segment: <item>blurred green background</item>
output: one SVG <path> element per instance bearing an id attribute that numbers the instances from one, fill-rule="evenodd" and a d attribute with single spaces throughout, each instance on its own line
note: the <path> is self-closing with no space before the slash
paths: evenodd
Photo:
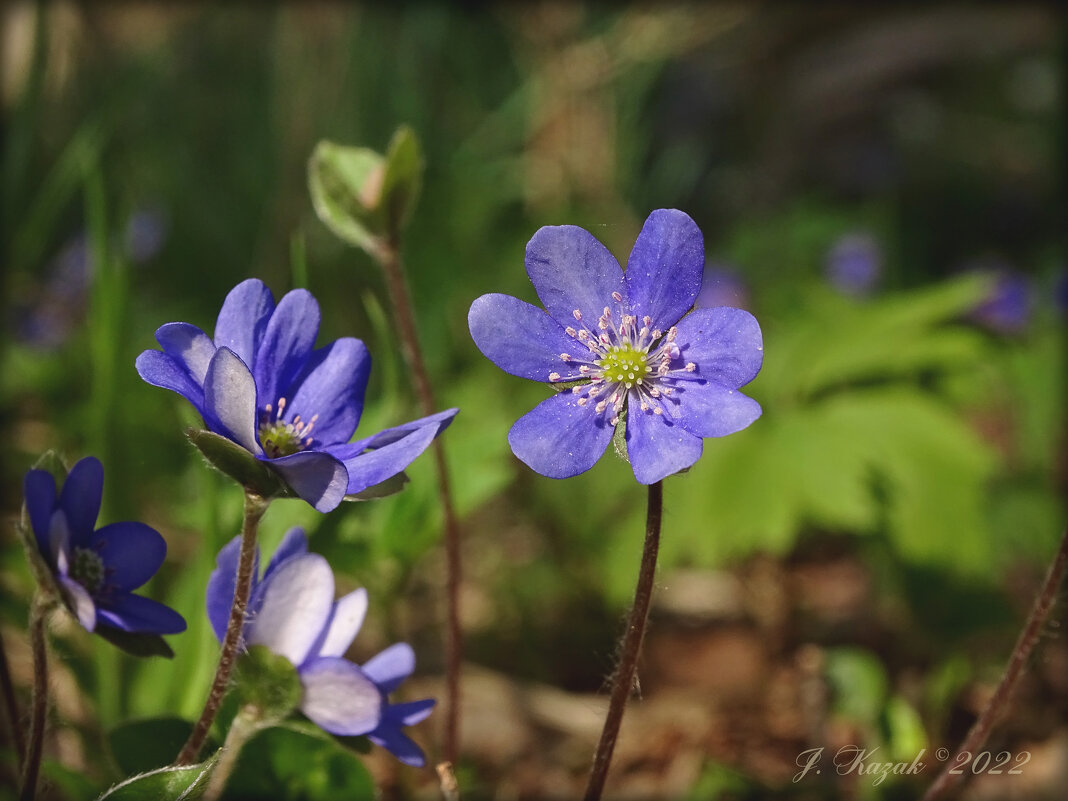
<path id="1" fill-rule="evenodd" d="M 537 300 L 523 270 L 524 244 L 541 224 L 582 224 L 624 260 L 646 214 L 660 206 L 685 209 L 705 232 L 708 302 L 748 307 L 764 328 L 766 367 L 748 389 L 765 413 L 748 431 L 706 444 L 701 462 L 667 484 L 658 598 L 641 674 L 644 702 L 629 716 L 609 793 L 668 798 L 912 798 L 929 779 L 790 781 L 803 748 L 860 741 L 908 762 L 922 747 L 955 746 L 995 681 L 1065 522 L 1065 181 L 1065 18 L 1049 4 L 852 8 L 837 4 L 480 4 L 260 4 L 11 2 L 2 11 L 4 325 L 0 363 L 3 510 L 18 515 L 22 475 L 44 449 L 101 457 L 106 473 L 103 520 L 144 519 L 168 539 L 168 562 L 146 592 L 183 612 L 191 630 L 171 640 L 176 660 L 138 663 L 68 625 L 57 628 L 59 672 L 48 755 L 51 794 L 85 799 L 139 763 L 117 752 L 137 746 L 123 720 L 198 714 L 218 649 L 203 617 L 203 588 L 218 549 L 239 530 L 241 492 L 204 466 L 181 432 L 198 421 L 184 400 L 140 382 L 132 364 L 163 322 L 186 320 L 210 331 L 227 290 L 254 275 L 280 295 L 298 285 L 312 290 L 323 308 L 322 340 L 358 335 L 375 356 L 362 432 L 418 415 L 375 264 L 331 235 L 313 214 L 305 163 L 319 139 L 383 149 L 398 124 L 412 125 L 427 155 L 423 196 L 406 232 L 405 257 L 438 403 L 463 410 L 445 437 L 464 525 L 466 661 L 462 789 L 466 798 L 578 796 L 600 721 L 600 699 L 639 562 L 645 496 L 618 458 L 564 483 L 535 476 L 507 451 L 506 431 L 547 389 L 505 375 L 479 355 L 465 328 L 468 305 L 486 291 Z M 403 494 L 321 516 L 299 501 L 275 502 L 261 532 L 268 552 L 291 524 L 303 525 L 339 575 L 339 590 L 366 585 L 373 606 L 352 655 L 361 660 L 397 638 L 414 643 L 421 677 L 410 691 L 440 693 L 444 569 L 432 465 L 422 458 Z M 1053 799 L 1068 778 L 1068 648 L 1053 626 L 998 746 L 1038 754 L 1026 776 L 980 776 L 972 797 L 1014 789 Z M 434 797 L 434 772 L 402 769 L 376 752 L 356 760 L 320 753 L 293 767 L 284 739 L 261 745 L 282 797 L 338 798 L 341 774 L 366 768 L 387 797 Z M 10 526 L 3 527 L 0 624 L 21 691 L 29 687 L 24 627 L 31 582 Z M 414 735 L 437 758 L 435 717 Z"/>

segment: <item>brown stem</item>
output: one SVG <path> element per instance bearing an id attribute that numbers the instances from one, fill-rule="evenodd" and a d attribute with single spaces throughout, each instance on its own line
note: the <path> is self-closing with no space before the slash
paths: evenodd
<path id="1" fill-rule="evenodd" d="M 432 443 L 439 495 L 443 510 L 445 532 L 447 615 L 446 665 L 446 685 L 444 711 L 444 760 L 455 763 L 457 756 L 459 733 L 460 677 L 462 658 L 462 632 L 460 620 L 460 586 L 462 573 L 460 548 L 461 532 L 453 500 L 443 440 L 439 437 Z M 388 291 L 401 338 L 402 351 L 413 373 L 415 389 L 424 417 L 434 414 L 436 409 L 431 383 L 420 346 L 412 302 L 398 245 L 394 236 L 393 241 L 380 241 L 374 255 L 384 272 Z"/>
<path id="2" fill-rule="evenodd" d="M 194 764 L 213 724 L 229 686 L 230 678 L 240 650 L 255 561 L 257 535 L 259 522 L 269 506 L 270 501 L 246 489 L 240 552 L 236 575 L 234 597 L 215 675 L 205 706 L 189 737 L 175 761 L 177 766 Z"/>
<path id="3" fill-rule="evenodd" d="M 29 736 L 22 767 L 20 801 L 31 801 L 35 798 L 43 747 L 43 740 L 48 699 L 48 680 L 47 647 L 45 629 L 48 608 L 39 595 L 34 598 L 31 605 L 29 623 L 29 634 L 33 659 L 34 675 Z"/>
<path id="4" fill-rule="evenodd" d="M 5 710 L 9 723 L 11 734 L 19 764 L 25 759 L 25 743 L 20 723 L 18 706 L 13 682 L 10 672 L 5 650 L 0 637 L 0 692 L 2 692 Z"/>
<path id="5" fill-rule="evenodd" d="M 972 726 L 954 758 L 949 761 L 920 801 L 934 801 L 954 789 L 965 777 L 965 772 L 950 772 L 966 752 L 974 754 L 983 746 L 1011 697 L 1017 682 L 1040 636 L 1043 627 L 1056 601 L 1057 593 L 1068 566 L 1068 529 L 1062 534 L 1062 541 L 1035 601 L 1029 616 L 1011 654 L 1004 674 L 997 688 L 979 717 Z"/>
<path id="6" fill-rule="evenodd" d="M 621 648 L 621 657 L 613 681 L 608 712 L 600 740 L 595 753 L 584 801 L 597 801 L 601 798 L 626 704 L 631 692 L 646 626 L 653 590 L 662 516 L 662 482 L 656 482 L 648 487 L 648 498 L 646 532 L 634 603 L 628 621 Z"/>

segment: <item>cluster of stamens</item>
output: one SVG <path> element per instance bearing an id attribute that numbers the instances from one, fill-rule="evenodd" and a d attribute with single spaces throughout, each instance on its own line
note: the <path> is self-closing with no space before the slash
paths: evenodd
<path id="1" fill-rule="evenodd" d="M 661 398 L 674 394 L 674 387 L 667 385 L 682 373 L 692 373 L 697 369 L 693 362 L 673 368 L 672 363 L 681 359 L 681 352 L 676 340 L 677 328 L 673 326 L 666 332 L 654 327 L 651 317 L 645 316 L 640 320 L 625 310 L 622 293 L 614 292 L 612 298 L 619 306 L 618 323 L 610 308 L 606 305 L 594 331 L 584 323 L 582 312 L 576 308 L 572 313 L 577 325 L 565 328 L 567 334 L 585 347 L 589 355 L 584 358 L 567 353 L 559 354 L 569 375 L 565 378 L 555 370 L 548 376 L 551 382 L 589 378 L 589 382 L 572 387 L 572 393 L 579 396 L 576 402 L 582 407 L 595 400 L 594 411 L 598 414 L 609 412 L 609 423 L 615 426 L 628 397 L 632 398 L 641 411 L 661 415 L 664 408 Z"/>
<path id="2" fill-rule="evenodd" d="M 94 550 L 75 546 L 72 550 L 69 572 L 70 577 L 79 583 L 91 594 L 97 593 L 103 586 L 106 574 L 106 569 L 102 557 Z"/>
<path id="3" fill-rule="evenodd" d="M 286 421 L 284 417 L 287 400 L 283 397 L 278 400 L 277 405 L 267 404 L 261 418 L 257 433 L 261 445 L 269 459 L 288 455 L 304 450 L 313 443 L 313 438 L 310 434 L 318 418 L 318 414 L 314 415 L 307 421 L 302 420 L 301 415 L 297 414 L 292 421 Z"/>

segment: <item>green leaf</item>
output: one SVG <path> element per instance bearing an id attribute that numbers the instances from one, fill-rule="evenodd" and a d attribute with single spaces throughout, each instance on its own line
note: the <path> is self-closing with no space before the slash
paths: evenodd
<path id="1" fill-rule="evenodd" d="M 138 657 L 149 657 L 158 656 L 170 659 L 174 657 L 174 652 L 161 635 L 153 634 L 128 632 L 105 625 L 98 625 L 93 632 L 125 652 Z"/>
<path id="2" fill-rule="evenodd" d="M 883 722 L 891 760 L 896 761 L 909 761 L 927 746 L 927 737 L 923 722 L 918 713 L 902 696 L 894 695 L 888 699 L 884 712 Z"/>
<path id="3" fill-rule="evenodd" d="M 881 662 L 872 652 L 851 646 L 826 649 L 824 673 L 833 693 L 832 707 L 836 713 L 850 720 L 871 726 L 876 726 L 886 701 L 889 687 L 887 677 Z"/>
<path id="4" fill-rule="evenodd" d="M 385 233 L 386 218 L 382 211 L 381 203 L 387 162 L 382 156 L 369 148 L 344 146 L 324 140 L 315 147 L 308 164 L 308 185 L 314 208 L 320 220 L 339 238 L 373 255 L 377 247 L 377 239 Z"/>
<path id="5" fill-rule="evenodd" d="M 176 717 L 160 717 L 126 722 L 109 731 L 108 740 L 114 759 L 122 772 L 129 775 L 145 772 L 170 763 L 183 746 L 192 729 L 192 725 L 189 721 Z"/>
<path id="6" fill-rule="evenodd" d="M 302 686 L 296 669 L 286 657 L 273 653 L 265 646 L 251 646 L 238 662 L 235 675 L 237 694 L 242 705 L 250 705 L 256 707 L 258 719 L 268 724 L 283 720 L 299 706 L 302 695 Z"/>
<path id="7" fill-rule="evenodd" d="M 256 735 L 243 749 L 228 785 L 229 792 L 239 798 L 270 798 L 279 801 L 332 801 L 343 798 L 347 801 L 371 800 L 377 797 L 374 784 L 366 769 L 356 757 L 336 742 L 295 730 L 288 723 L 283 727 L 269 728 Z"/>
<path id="8" fill-rule="evenodd" d="M 296 497 L 295 493 L 284 482 L 279 475 L 241 446 L 222 436 L 209 431 L 190 428 L 186 430 L 187 437 L 213 466 L 236 481 L 243 487 L 264 498 L 283 497 Z"/>
<path id="9" fill-rule="evenodd" d="M 99 797 L 98 801 L 189 801 L 200 798 L 206 788 L 211 771 L 218 758 L 214 756 L 208 760 L 191 766 L 179 767 L 168 766 L 132 777 L 116 785 Z"/>
<path id="10" fill-rule="evenodd" d="M 424 163 L 421 146 L 415 132 L 408 126 L 404 125 L 397 129 L 392 138 L 386 154 L 385 169 L 381 192 L 381 204 L 384 209 L 389 233 L 393 236 L 405 226 L 413 211 L 421 191 Z"/>

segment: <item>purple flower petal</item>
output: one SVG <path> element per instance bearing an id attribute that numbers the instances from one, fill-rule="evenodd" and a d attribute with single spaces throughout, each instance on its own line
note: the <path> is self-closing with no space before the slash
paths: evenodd
<path id="1" fill-rule="evenodd" d="M 623 272 L 614 256 L 586 230 L 572 225 L 544 226 L 536 232 L 527 245 L 525 258 L 527 272 L 546 310 L 563 327 L 577 325 L 572 311 L 579 310 L 586 325 L 595 328 L 605 306 L 611 305 L 613 292 L 624 292 Z"/>
<path id="2" fill-rule="evenodd" d="M 253 364 L 254 357 L 262 339 L 269 319 L 275 307 L 273 297 L 269 289 L 258 279 L 247 279 L 236 286 L 228 293 L 217 319 L 214 335 L 215 347 L 228 347 L 247 365 Z"/>
<path id="3" fill-rule="evenodd" d="M 156 332 L 156 338 L 165 353 L 187 372 L 196 384 L 203 385 L 207 370 L 216 348 L 210 337 L 197 327 L 186 323 L 177 322 L 163 325 Z"/>
<path id="4" fill-rule="evenodd" d="M 91 536 L 89 544 L 99 554 L 108 570 L 106 585 L 128 592 L 141 586 L 153 576 L 162 564 L 167 550 L 163 537 L 154 529 L 144 523 L 131 521 L 114 523 L 100 528 Z"/>
<path id="5" fill-rule="evenodd" d="M 584 359 L 590 354 L 586 347 L 568 335 L 555 320 L 539 308 L 505 294 L 487 294 L 476 299 L 470 307 L 468 319 L 470 333 L 478 349 L 496 365 L 507 372 L 520 377 L 548 383 L 550 373 L 558 373 L 565 380 L 580 377 L 577 362 L 564 362 L 560 354 L 567 354 L 578 359 Z"/>
<path id="6" fill-rule="evenodd" d="M 681 381 L 676 384 L 676 392 L 672 395 L 668 405 L 678 403 L 678 424 L 691 433 L 701 437 L 719 437 L 728 435 L 746 428 L 763 413 L 758 402 L 734 389 L 729 389 L 715 382 L 694 379 Z"/>
<path id="7" fill-rule="evenodd" d="M 431 713 L 436 703 L 435 699 L 423 699 L 421 700 L 389 705 L 385 712 L 384 717 L 390 721 L 395 721 L 405 726 L 415 725 L 427 718 Z"/>
<path id="8" fill-rule="evenodd" d="M 297 289 L 285 294 L 271 316 L 256 354 L 253 369 L 262 404 L 275 403 L 289 391 L 292 383 L 306 363 L 313 349 L 320 325 L 320 313 L 318 303 L 307 290 Z"/>
<path id="9" fill-rule="evenodd" d="M 532 410 L 517 420 L 509 432 L 508 441 L 513 453 L 522 461 L 538 473 L 551 478 L 568 478 L 586 471 L 600 459 L 613 435 L 613 429 L 607 422 L 604 414 L 595 414 L 592 404 L 578 406 L 578 397 L 565 391 L 544 400 Z"/>
<path id="10" fill-rule="evenodd" d="M 296 494 L 320 512 L 330 512 L 340 504 L 350 483 L 350 476 L 345 464 L 329 453 L 318 451 L 304 451 L 264 461 L 277 471 Z"/>
<path id="11" fill-rule="evenodd" d="M 652 327 L 666 331 L 692 307 L 701 287 L 704 263 L 704 245 L 701 231 L 690 217 L 683 212 L 673 209 L 659 209 L 651 213 L 645 222 L 628 259 L 625 277 L 630 312 L 640 320 L 647 315 L 652 318 Z"/>
<path id="12" fill-rule="evenodd" d="M 346 736 L 362 735 L 372 731 L 378 726 L 381 719 L 383 701 L 377 687 L 355 664 L 337 657 L 322 657 L 311 660 L 300 669 L 300 678 L 304 690 L 300 708 L 305 715 L 324 730 L 337 735 Z"/>
<path id="13" fill-rule="evenodd" d="M 217 567 L 211 574 L 207 583 L 206 598 L 206 608 L 209 621 L 218 640 L 223 640 L 228 623 L 236 587 L 236 573 L 240 554 L 241 538 L 239 534 L 231 540 L 219 553 L 216 560 Z M 254 593 L 257 583 L 258 565 L 253 570 L 252 585 Z"/>
<path id="14" fill-rule="evenodd" d="M 406 735 L 393 723 L 384 723 L 374 732 L 367 736 L 370 741 L 388 750 L 402 763 L 415 767 L 423 767 L 425 763 L 425 756 L 420 747 Z"/>
<path id="15" fill-rule="evenodd" d="M 286 406 L 285 419 L 290 420 L 299 413 L 305 423 L 317 415 L 312 432 L 316 441 L 326 444 L 340 444 L 348 441 L 355 431 L 362 412 L 365 392 L 371 367 L 371 358 L 363 342 L 353 338 L 341 338 L 327 346 L 315 351 L 296 384 L 296 390 Z"/>
<path id="16" fill-rule="evenodd" d="M 367 439 L 345 445 L 330 447 L 325 450 L 342 460 L 348 473 L 348 483 L 347 494 L 353 494 L 383 481 L 401 472 L 424 451 L 438 434 L 447 427 L 458 410 L 452 409 L 390 429 L 385 430 Z M 366 452 L 367 447 L 375 448 Z"/>
<path id="17" fill-rule="evenodd" d="M 97 610 L 98 622 L 126 631 L 137 633 L 173 634 L 186 630 L 186 622 L 183 617 L 168 606 L 144 597 L 127 593 L 120 593 L 100 603 Z"/>
<path id="18" fill-rule="evenodd" d="M 639 483 L 649 485 L 693 465 L 701 455 L 703 446 L 701 438 L 687 431 L 680 425 L 669 418 L 669 414 L 656 415 L 651 411 L 643 412 L 632 404 L 628 408 L 626 435 L 627 451 L 634 474 Z"/>
<path id="19" fill-rule="evenodd" d="M 284 656 L 296 666 L 300 666 L 328 620 L 333 605 L 334 583 L 332 571 L 324 558 L 317 554 L 308 553 L 288 559 L 260 588 L 263 597 L 262 605 L 250 622 L 247 640 L 249 645 L 265 645 L 274 653 Z"/>
<path id="20" fill-rule="evenodd" d="M 57 509 L 53 511 L 48 530 L 48 548 L 46 552 L 51 556 L 51 561 L 60 576 L 67 576 L 70 568 L 71 536 L 65 513 L 61 509 Z"/>
<path id="21" fill-rule="evenodd" d="M 146 350 L 136 358 L 135 367 L 140 377 L 149 384 L 173 391 L 187 399 L 203 417 L 204 413 L 204 391 L 201 385 L 197 384 L 185 368 L 165 353 L 155 350 Z"/>
<path id="22" fill-rule="evenodd" d="M 70 531 L 72 545 L 80 545 L 86 542 L 92 533 L 100 509 L 103 487 L 103 467 L 96 457 L 86 457 L 75 464 L 69 473 L 60 494 L 59 506 L 64 510 Z"/>
<path id="23" fill-rule="evenodd" d="M 677 341 L 681 347 L 681 360 L 697 364 L 697 375 L 731 389 L 740 387 L 753 380 L 762 366 L 763 350 L 761 330 L 755 318 L 748 311 L 727 307 L 698 309 L 679 322 Z"/>
<path id="24" fill-rule="evenodd" d="M 378 687 L 383 694 L 388 694 L 396 689 L 415 669 L 415 656 L 411 646 L 406 643 L 397 643 L 387 648 L 372 658 L 361 667 L 363 671 Z"/>
<path id="25" fill-rule="evenodd" d="M 48 536 L 52 515 L 56 502 L 56 486 L 54 477 L 45 470 L 30 470 L 26 475 L 24 481 L 24 497 L 28 516 L 40 550 L 44 555 L 50 550 Z"/>
<path id="26" fill-rule="evenodd" d="M 368 596 L 365 589 L 360 588 L 340 598 L 335 604 L 330 620 L 322 635 L 321 642 L 312 651 L 323 657 L 336 656 L 343 656 L 354 640 L 366 616 L 368 605 Z"/>
<path id="27" fill-rule="evenodd" d="M 265 570 L 263 578 L 265 580 L 289 558 L 308 552 L 307 538 L 303 529 L 299 527 L 293 527 L 286 532 L 273 554 Z"/>
<path id="28" fill-rule="evenodd" d="M 220 347 L 211 361 L 205 380 L 205 421 L 209 427 L 238 443 L 258 457 L 263 452 L 256 436 L 255 426 L 257 386 L 249 369 L 234 352 L 225 347 Z"/>
<path id="29" fill-rule="evenodd" d="M 91 632 L 95 630 L 97 619 L 97 608 L 87 590 L 79 583 L 64 574 L 58 574 L 57 579 L 66 597 L 67 604 L 79 622 L 87 631 Z"/>

